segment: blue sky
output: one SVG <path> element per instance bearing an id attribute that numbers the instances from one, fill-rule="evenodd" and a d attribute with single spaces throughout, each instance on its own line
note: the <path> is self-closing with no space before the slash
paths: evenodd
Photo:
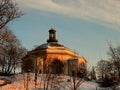
<path id="1" fill-rule="evenodd" d="M 107 59 L 108 57 L 106 53 L 108 50 L 108 42 L 112 43 L 110 44 L 120 45 L 120 9 L 119 11 L 120 5 L 120 1 L 118 0 L 67 0 L 16 0 L 19 6 L 21 11 L 23 11 L 24 15 L 19 19 L 10 24 L 10 28 L 14 31 L 15 35 L 22 41 L 23 46 L 27 48 L 29 50 L 33 49 L 34 47 L 42 44 L 45 43 L 48 38 L 48 30 L 53 27 L 57 30 L 57 37 L 60 43 L 70 48 L 70 49 L 79 53 L 79 56 L 83 56 L 88 60 L 88 64 L 91 65 L 95 65 L 98 60 L 103 59 Z"/>

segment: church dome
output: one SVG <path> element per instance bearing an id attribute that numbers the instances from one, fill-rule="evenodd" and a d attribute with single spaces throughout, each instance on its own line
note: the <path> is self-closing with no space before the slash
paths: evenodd
<path id="1" fill-rule="evenodd" d="M 43 44 L 35 48 L 35 50 L 38 50 L 50 48 L 60 48 L 63 49 L 61 48 L 70 49 L 61 44 L 57 43 L 46 43 L 44 44 Z"/>
<path id="2" fill-rule="evenodd" d="M 58 44 L 58 40 L 56 38 L 56 30 L 53 28 L 52 27 L 49 31 L 49 40 L 48 38 L 47 43 L 45 43 L 35 48 L 34 50 L 41 50 L 49 48 L 54 48 L 59 49 L 57 48 L 61 49 L 65 49 L 70 50 L 70 49 L 59 43 Z"/>
<path id="3" fill-rule="evenodd" d="M 45 53 L 43 54 L 50 53 L 48 54 L 52 53 L 59 54 L 60 57 L 62 54 L 67 55 L 74 57 L 74 56 L 77 57 L 78 55 L 78 54 L 72 51 L 67 47 L 57 42 L 59 41 L 56 39 L 56 30 L 53 28 L 52 27 L 49 31 L 49 40 L 48 38 L 47 43 L 41 44 L 41 45 L 36 47 L 35 49 L 30 52 L 36 54 L 34 55 L 39 55 Z"/>

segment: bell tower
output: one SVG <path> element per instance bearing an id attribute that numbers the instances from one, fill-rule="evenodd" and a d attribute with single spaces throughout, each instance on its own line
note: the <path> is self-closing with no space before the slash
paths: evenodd
<path id="1" fill-rule="evenodd" d="M 58 42 L 58 40 L 56 38 L 56 30 L 53 28 L 52 27 L 49 31 L 49 39 L 47 41 L 48 43 L 53 42 Z"/>

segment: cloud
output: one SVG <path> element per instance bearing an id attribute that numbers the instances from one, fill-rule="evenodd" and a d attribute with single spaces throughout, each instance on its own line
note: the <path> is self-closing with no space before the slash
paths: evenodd
<path id="1" fill-rule="evenodd" d="M 76 18 L 81 19 L 89 20 L 101 23 L 101 24 L 106 25 L 112 27 L 116 27 L 114 28 L 120 29 L 120 0 L 17 0 L 18 4 L 25 9 L 37 9 L 39 10 L 52 12 L 68 16 Z"/>

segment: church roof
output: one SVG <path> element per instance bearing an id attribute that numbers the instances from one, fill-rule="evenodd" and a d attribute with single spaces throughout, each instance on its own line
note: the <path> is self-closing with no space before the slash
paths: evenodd
<path id="1" fill-rule="evenodd" d="M 53 42 L 55 43 L 51 42 L 50 43 L 46 43 L 41 45 L 37 47 L 31 51 L 30 52 L 31 54 L 38 55 L 41 53 L 41 55 L 45 53 L 52 53 L 61 54 L 59 53 L 64 54 L 72 56 L 75 56 L 73 57 L 78 56 L 78 53 L 72 51 L 68 48 L 63 45 L 56 42 L 57 43 Z"/>
<path id="2" fill-rule="evenodd" d="M 43 44 L 35 48 L 35 50 L 38 50 L 50 48 L 61 48 L 62 50 L 62 48 L 66 49 L 70 49 L 61 44 L 57 43 L 46 43 L 44 44 Z"/>
<path id="3" fill-rule="evenodd" d="M 59 41 L 56 39 L 56 30 L 53 28 L 52 27 L 49 31 L 49 40 L 48 38 L 47 43 L 41 44 L 43 45 L 38 46 L 30 52 L 35 54 L 37 54 L 35 53 L 39 54 L 39 52 L 46 53 L 46 52 L 53 53 L 63 53 L 71 55 L 77 54 L 75 55 L 78 56 L 78 54 L 70 50 L 70 49 L 63 45 L 57 42 Z"/>

